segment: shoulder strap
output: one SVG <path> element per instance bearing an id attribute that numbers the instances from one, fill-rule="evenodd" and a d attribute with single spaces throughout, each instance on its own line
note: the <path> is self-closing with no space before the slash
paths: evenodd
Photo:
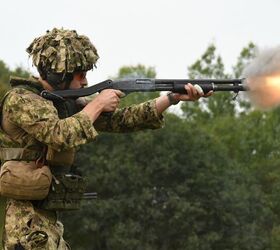
<path id="1" fill-rule="evenodd" d="M 11 87 L 15 88 L 20 87 L 18 88 L 23 88 L 31 91 L 37 94 L 40 94 L 44 89 L 35 78 L 33 79 L 27 79 L 16 77 L 11 77 L 10 79 L 10 83 Z"/>

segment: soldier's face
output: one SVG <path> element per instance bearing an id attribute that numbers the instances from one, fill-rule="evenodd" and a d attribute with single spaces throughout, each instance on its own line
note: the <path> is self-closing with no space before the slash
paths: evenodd
<path id="1" fill-rule="evenodd" d="M 70 89 L 78 89 L 86 87 L 88 84 L 86 76 L 86 72 L 76 72 L 74 75 L 73 79 L 70 84 Z"/>

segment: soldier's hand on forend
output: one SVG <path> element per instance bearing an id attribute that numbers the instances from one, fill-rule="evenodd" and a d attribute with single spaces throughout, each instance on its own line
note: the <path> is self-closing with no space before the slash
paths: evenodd
<path id="1" fill-rule="evenodd" d="M 175 93 L 174 96 L 174 98 L 180 101 L 195 101 L 202 97 L 208 97 L 212 95 L 213 93 L 213 91 L 207 92 L 209 93 L 204 94 L 202 89 L 198 86 L 195 86 L 189 83 L 186 86 L 185 84 L 185 88 L 187 92 L 187 94 L 179 94 Z"/>

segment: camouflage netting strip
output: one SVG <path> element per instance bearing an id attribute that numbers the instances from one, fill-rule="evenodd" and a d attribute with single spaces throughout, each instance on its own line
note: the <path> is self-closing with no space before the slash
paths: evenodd
<path id="1" fill-rule="evenodd" d="M 96 63 L 99 57 L 96 49 L 90 41 L 88 37 L 82 35 L 78 35 L 76 31 L 72 30 L 67 30 L 54 28 L 52 31 L 47 31 L 46 35 L 44 35 L 35 39 L 26 50 L 32 58 L 33 63 L 36 67 L 40 67 L 46 70 L 57 73 L 71 73 L 75 71 L 86 71 L 92 69 L 94 65 L 96 68 Z"/>

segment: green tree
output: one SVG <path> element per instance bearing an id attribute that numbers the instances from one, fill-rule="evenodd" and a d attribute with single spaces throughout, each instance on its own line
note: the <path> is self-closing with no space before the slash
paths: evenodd
<path id="1" fill-rule="evenodd" d="M 10 76 L 24 77 L 26 78 L 30 76 L 30 72 L 29 72 L 22 67 L 19 66 L 12 70 L 3 62 L 5 61 L 0 60 L 0 99 L 9 88 L 9 80 Z"/>

